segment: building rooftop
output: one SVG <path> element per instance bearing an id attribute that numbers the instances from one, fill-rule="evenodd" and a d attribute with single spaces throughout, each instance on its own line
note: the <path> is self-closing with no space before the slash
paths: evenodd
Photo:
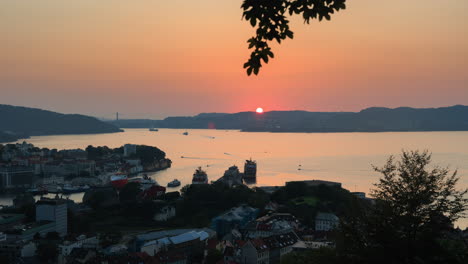
<path id="1" fill-rule="evenodd" d="M 216 217 L 215 219 L 220 219 L 228 221 L 239 220 L 241 220 L 250 215 L 258 211 L 258 209 L 253 208 L 246 205 L 243 205 L 238 207 L 232 208 L 228 211 L 223 214 Z"/>
<path id="2" fill-rule="evenodd" d="M 209 237 L 208 233 L 207 233 L 203 231 L 199 232 L 192 231 L 190 232 L 185 233 L 169 238 L 169 240 L 174 244 L 180 244 L 186 242 L 195 240 L 199 239 L 200 240 L 204 240 L 208 238 Z"/>
<path id="3" fill-rule="evenodd" d="M 63 199 L 56 199 L 43 197 L 38 201 L 37 200 L 36 205 L 46 204 L 49 205 L 56 205 L 63 204 L 67 203 L 67 200 Z"/>
<path id="4" fill-rule="evenodd" d="M 317 213 L 315 220 L 316 218 L 316 220 L 333 221 L 339 221 L 339 219 L 336 215 L 329 213 Z"/>
<path id="5" fill-rule="evenodd" d="M 25 218 L 25 215 L 21 214 L 0 214 L 0 225 L 3 225 L 12 223 L 20 221 Z"/>
<path id="6" fill-rule="evenodd" d="M 180 229 L 166 230 L 158 231 L 142 234 L 136 236 L 136 240 L 140 241 L 144 241 L 157 240 L 163 238 L 173 237 L 176 236 L 189 232 L 193 231 L 198 232 L 204 231 L 205 232 L 211 237 L 215 235 L 215 231 L 212 230 L 208 228 L 202 228 L 200 229 Z"/>

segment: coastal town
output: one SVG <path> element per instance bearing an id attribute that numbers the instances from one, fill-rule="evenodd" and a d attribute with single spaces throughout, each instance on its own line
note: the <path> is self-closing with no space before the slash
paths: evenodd
<path id="1" fill-rule="evenodd" d="M 242 264 L 255 263 L 268 264 L 285 263 L 289 257 L 305 252 L 332 249 L 337 246 L 336 228 L 360 207 L 375 206 L 375 201 L 361 192 L 351 192 L 342 188 L 341 183 L 319 180 L 288 182 L 283 186 L 271 186 L 249 187 L 248 183 L 256 180 L 257 163 L 251 159 L 245 161 L 243 173 L 237 166 L 230 166 L 219 179 L 210 181 L 206 172 L 200 167 L 195 169 L 191 184 L 183 187 L 180 191 L 172 191 L 146 176 L 145 172 L 167 169 L 171 166 L 171 160 L 166 157 L 164 152 L 154 147 L 128 144 L 116 149 L 89 146 L 85 149 L 65 150 L 39 148 L 24 142 L 15 144 L 0 145 L 1 162 L 0 166 L 1 188 L 2 192 L 16 195 L 11 206 L 3 206 L 0 212 L 0 263 L 149 263 L 180 264 L 191 263 Z M 83 202 L 78 202 L 68 199 L 67 194 L 84 191 Z M 451 235 L 468 242 L 468 230 L 453 231 Z"/>
<path id="2" fill-rule="evenodd" d="M 68 226 L 70 221 L 68 211 L 78 214 L 87 214 L 95 208 L 107 208 L 120 205 L 120 197 L 126 185 L 139 184 L 142 191 L 135 193 L 137 202 L 150 200 L 156 204 L 162 204 L 148 221 L 162 223 L 170 221 L 179 213 L 174 203 L 163 201 L 172 199 L 171 194 L 165 195 L 166 188 L 155 184 L 145 187 L 144 180 L 134 176 L 146 171 L 169 168 L 172 162 L 163 155 L 148 164 L 136 157 L 138 146 L 129 144 L 125 145 L 116 151 L 104 148 L 89 147 L 85 150 L 78 149 L 72 150 L 40 149 L 27 142 L 5 145 L 1 147 L 2 162 L 0 166 L 2 191 L 18 193 L 12 208 L 4 207 L 0 216 L 0 255 L 11 261 L 34 258 L 38 256 L 43 241 L 51 236 L 55 237 L 54 246 L 57 250 L 53 256 L 61 263 L 89 262 L 121 259 L 123 263 L 198 263 L 207 262 L 214 254 L 218 256 L 217 263 L 279 263 L 281 257 L 292 251 L 334 245 L 327 238 L 327 233 L 338 225 L 338 217 L 331 213 L 320 213 L 316 215 L 315 227 L 308 227 L 303 224 L 292 214 L 279 212 L 280 205 L 274 202 L 269 202 L 262 208 L 255 208 L 243 203 L 214 217 L 205 228 L 180 228 L 132 234 L 118 234 L 122 237 L 109 243 L 105 233 L 73 233 Z M 223 177 L 211 183 L 225 185 L 228 189 L 244 185 L 243 181 L 256 180 L 256 162 L 247 159 L 243 174 L 235 165 L 228 168 Z M 208 175 L 199 167 L 194 174 L 192 185 L 209 185 Z M 86 191 L 82 203 L 76 203 L 60 195 Z M 29 206 L 34 207 L 35 217 L 31 220 L 22 209 Z M 92 198 L 104 193 L 113 193 L 109 196 L 97 200 L 98 205 L 93 205 Z M 324 184 L 340 188 L 341 184 L 328 182 L 315 181 L 308 184 Z M 58 194 L 53 198 L 40 197 L 35 200 L 32 196 L 46 193 Z M 274 187 L 260 187 L 259 192 L 270 193 Z M 121 175 L 120 180 L 115 180 L 116 175 Z"/>
<path id="3" fill-rule="evenodd" d="M 93 187 L 110 185 L 117 175 L 135 176 L 141 173 L 165 169 L 171 167 L 171 160 L 165 158 L 165 153 L 156 148 L 128 144 L 116 149 L 110 149 L 106 147 L 98 147 L 88 146 L 85 150 L 79 149 L 61 150 L 36 147 L 24 141 L 23 143 L 0 145 L 0 189 L 5 192 L 29 192 L 33 194 L 62 193 L 67 194 L 85 191 Z"/>

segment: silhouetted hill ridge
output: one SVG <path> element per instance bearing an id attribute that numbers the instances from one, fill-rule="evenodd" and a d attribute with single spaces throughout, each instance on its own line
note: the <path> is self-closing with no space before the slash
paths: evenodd
<path id="1" fill-rule="evenodd" d="M 7 105 L 0 105 L 0 131 L 3 135 L 0 139 L 0 141 L 12 141 L 7 139 L 13 136 L 17 138 L 24 138 L 29 136 L 48 135 L 71 134 L 82 134 L 105 133 L 120 132 L 122 130 L 109 123 L 101 121 L 93 117 L 76 114 L 64 114 L 40 109 Z"/>
<path id="2" fill-rule="evenodd" d="M 422 108 L 400 107 L 396 108 L 374 107 L 367 108 L 357 112 L 321 112 L 295 111 L 273 111 L 260 114 L 253 112 L 243 112 L 230 114 L 224 113 L 203 113 L 192 117 L 188 116 L 182 117 L 169 117 L 162 120 L 147 121 L 160 128 L 206 128 L 229 129 L 239 129 L 245 131 L 295 132 L 375 132 L 398 131 L 468 131 L 468 106 L 456 105 L 451 107 L 431 108 Z M 119 120 L 118 123 L 112 122 L 122 127 L 131 127 L 135 128 L 148 126 L 133 120 Z"/>

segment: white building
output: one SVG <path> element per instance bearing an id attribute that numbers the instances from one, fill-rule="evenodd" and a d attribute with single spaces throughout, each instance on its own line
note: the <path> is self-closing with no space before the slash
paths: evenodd
<path id="1" fill-rule="evenodd" d="M 329 231 L 333 229 L 338 226 L 339 222 L 339 218 L 336 215 L 328 213 L 318 213 L 315 219 L 315 230 L 318 231 Z"/>
<path id="2" fill-rule="evenodd" d="M 36 222 L 43 221 L 51 221 L 55 222 L 55 231 L 61 236 L 66 235 L 68 230 L 67 227 L 67 204 L 65 200 L 61 199 L 51 199 L 43 198 L 36 202 Z"/>

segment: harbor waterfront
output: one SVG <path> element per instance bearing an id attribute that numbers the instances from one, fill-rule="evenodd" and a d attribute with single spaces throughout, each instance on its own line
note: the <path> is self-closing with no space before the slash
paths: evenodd
<path id="1" fill-rule="evenodd" d="M 32 137 L 26 141 L 40 147 L 63 149 L 85 148 L 89 145 L 98 146 L 118 147 L 128 143 L 155 146 L 166 152 L 166 156 L 173 161 L 172 168 L 147 174 L 163 186 L 177 178 L 182 185 L 172 188 L 167 188 L 168 192 L 180 190 L 184 186 L 192 183 L 193 173 L 200 166 L 207 174 L 210 182 L 219 179 L 229 167 L 235 165 L 242 169 L 245 161 L 251 158 L 257 161 L 257 181 L 251 186 L 280 186 L 290 181 L 310 180 L 314 179 L 341 182 L 343 187 L 351 191 L 368 193 L 373 184 L 377 182 L 380 174 L 373 172 L 372 165 L 381 166 L 389 155 L 398 155 L 403 150 L 427 149 L 432 152 L 434 163 L 443 166 L 450 166 L 451 170 L 458 170 L 461 179 L 458 186 L 466 188 L 468 184 L 468 132 L 408 132 L 364 133 L 254 133 L 231 130 L 179 129 L 161 129 L 157 132 L 152 132 L 147 129 L 125 129 L 123 133 L 80 135 L 41 136 Z M 2 196 L 0 200 L 0 204 L 9 206 L 12 202 L 12 196 Z M 81 202 L 83 193 L 69 195 L 74 201 Z M 188 132 L 187 136 L 182 134 Z M 466 221 L 462 220 L 464 226 Z"/>

